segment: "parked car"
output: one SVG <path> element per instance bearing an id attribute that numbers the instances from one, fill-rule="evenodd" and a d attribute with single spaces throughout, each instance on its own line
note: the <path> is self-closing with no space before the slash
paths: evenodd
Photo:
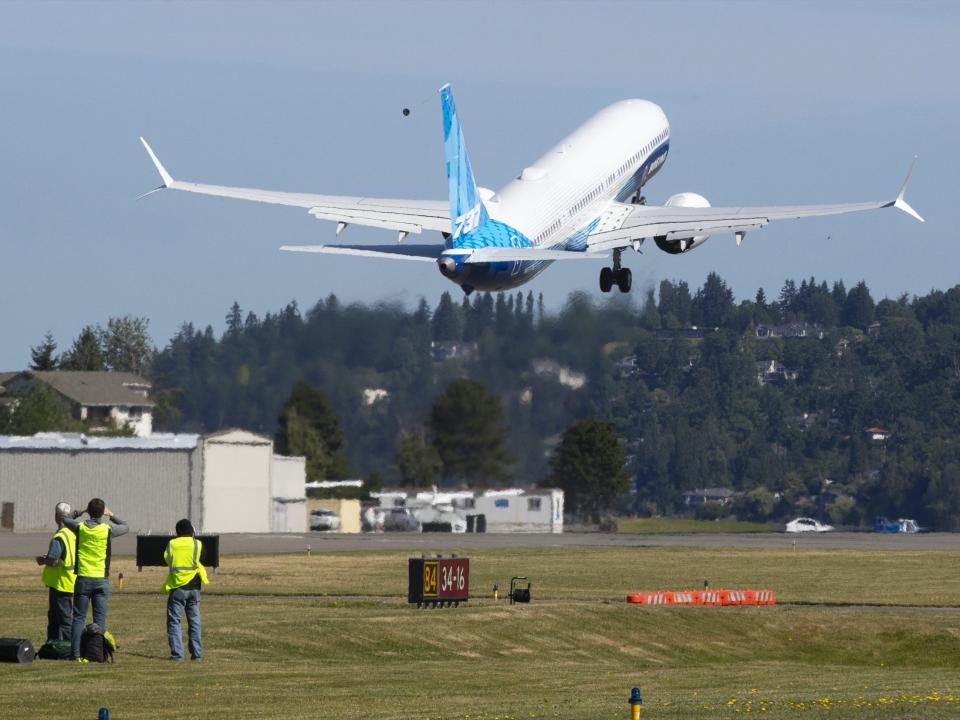
<path id="1" fill-rule="evenodd" d="M 874 526 L 874 532 L 885 533 L 901 533 L 912 534 L 921 531 L 915 520 L 901 518 L 894 521 L 889 520 L 885 517 L 881 516 L 876 518 Z"/>
<path id="2" fill-rule="evenodd" d="M 421 532 L 421 523 L 410 509 L 406 508 L 391 508 L 384 513 L 382 525 L 385 532 L 396 531 Z"/>
<path id="3" fill-rule="evenodd" d="M 337 513 L 330 510 L 322 509 L 314 509 L 310 515 L 310 530 L 316 532 L 336 532 L 340 530 L 341 522 L 340 518 Z"/>
<path id="4" fill-rule="evenodd" d="M 790 533 L 811 532 L 825 532 L 833 530 L 833 526 L 821 523 L 813 518 L 801 517 L 791 521 L 786 524 L 786 532 Z"/>

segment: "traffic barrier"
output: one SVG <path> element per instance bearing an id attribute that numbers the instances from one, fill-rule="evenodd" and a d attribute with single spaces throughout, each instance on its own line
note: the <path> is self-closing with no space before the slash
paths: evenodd
<path id="1" fill-rule="evenodd" d="M 757 590 L 756 592 L 755 604 L 760 605 L 776 605 L 776 597 L 774 592 L 769 590 Z"/>
<path id="2" fill-rule="evenodd" d="M 663 591 L 634 593 L 627 596 L 627 602 L 632 604 L 653 605 L 731 606 L 747 606 L 776 605 L 776 594 L 770 590 L 737 590 L 717 589 L 700 591 Z"/>

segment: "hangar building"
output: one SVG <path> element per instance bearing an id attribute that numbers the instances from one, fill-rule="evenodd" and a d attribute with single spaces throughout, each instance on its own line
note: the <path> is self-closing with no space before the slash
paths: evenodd
<path id="1" fill-rule="evenodd" d="M 53 523 L 53 508 L 58 501 L 67 501 L 77 508 L 84 508 L 89 498 L 100 497 L 137 533 L 171 533 L 178 519 L 189 516 L 200 533 L 260 532 L 305 532 L 305 459 L 275 456 L 270 438 L 241 430 L 228 430 L 204 436 L 188 434 L 155 434 L 148 437 L 114 438 L 62 433 L 43 433 L 27 437 L 0 436 L 0 523 L 5 530 L 49 530 Z"/>

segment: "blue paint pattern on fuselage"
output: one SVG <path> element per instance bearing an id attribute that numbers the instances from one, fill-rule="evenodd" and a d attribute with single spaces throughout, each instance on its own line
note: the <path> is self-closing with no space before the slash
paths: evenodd
<path id="1" fill-rule="evenodd" d="M 455 282 L 466 289 L 482 291 L 496 291 L 513 289 L 527 282 L 553 263 L 548 260 L 516 261 L 461 265 Z M 479 227 L 461 237 L 455 246 L 459 249 L 493 247 L 534 248 L 534 243 L 521 232 L 506 224 L 492 219 L 486 219 Z M 642 188 L 659 170 L 666 158 L 669 148 L 669 142 L 665 141 L 653 151 L 640 167 L 634 172 L 614 198 L 615 202 L 622 202 Z M 587 250 L 587 239 L 601 221 L 598 216 L 576 232 L 564 239 L 543 249 L 583 252 Z"/>

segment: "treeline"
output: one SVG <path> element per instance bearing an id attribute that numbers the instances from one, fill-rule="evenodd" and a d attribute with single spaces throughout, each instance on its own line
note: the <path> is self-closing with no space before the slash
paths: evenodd
<path id="1" fill-rule="evenodd" d="M 421 484 L 431 481 L 529 485 L 556 480 L 558 461 L 551 451 L 567 442 L 574 424 L 595 418 L 613 425 L 627 454 L 631 491 L 619 499 L 620 511 L 667 514 L 685 510 L 684 491 L 721 486 L 737 492 L 732 511 L 740 517 L 761 520 L 807 513 L 842 525 L 871 524 L 874 516 L 911 517 L 930 527 L 960 530 L 960 288 L 876 302 L 864 282 L 848 290 L 840 282 L 786 281 L 775 298 L 761 291 L 738 303 L 721 277 L 711 273 L 701 288 L 666 280 L 635 299 L 623 295 L 598 302 L 583 293 L 572 293 L 559 311 L 545 311 L 542 297 L 530 293 L 478 294 L 456 301 L 446 292 L 435 306 L 341 304 L 333 294 L 303 312 L 295 303 L 261 317 L 234 304 L 226 316 L 224 333 L 186 323 L 165 347 L 146 359 L 158 404 L 154 425 L 160 429 L 205 432 L 235 425 L 273 436 L 293 406 L 296 383 L 320 392 L 330 411 L 308 410 L 336 430 L 330 458 L 312 463 L 313 475 L 375 477 L 386 484 Z M 499 411 L 486 413 L 504 435 L 498 463 L 476 474 L 477 462 L 458 468 L 456 447 L 472 434 L 493 434 L 460 391 L 457 410 L 442 412 L 452 381 L 467 377 L 498 401 Z M 141 332 L 112 332 L 109 326 L 85 330 L 59 361 L 60 365 L 124 366 L 109 338 L 126 337 L 118 346 L 143 348 Z M 296 417 L 289 426 L 300 443 L 316 443 Z M 36 365 L 52 354 L 49 338 L 34 350 Z"/>
<path id="2" fill-rule="evenodd" d="M 733 506 L 738 516 L 761 520 L 808 512 L 841 524 L 868 524 L 875 514 L 914 517 L 931 527 L 960 528 L 960 289 L 875 302 L 864 282 L 847 291 L 841 282 L 787 281 L 773 300 L 760 290 L 753 299 L 737 303 L 725 282 L 714 273 L 694 292 L 683 282 L 664 281 L 637 303 L 623 297 L 599 302 L 575 292 L 559 312 L 545 312 L 542 298 L 529 293 L 478 295 L 455 302 L 447 292 L 433 309 L 424 301 L 413 311 L 396 305 L 343 305 L 332 295 L 303 312 L 294 304 L 261 318 L 234 305 L 227 315 L 224 335 L 186 324 L 153 361 L 153 379 L 160 393 L 176 397 L 165 423 L 172 429 L 206 431 L 234 425 L 272 434 L 295 381 L 326 392 L 338 416 L 350 472 L 357 475 L 379 474 L 389 484 L 402 481 L 398 460 L 414 438 L 430 438 L 428 422 L 433 401 L 454 378 L 470 377 L 501 398 L 512 482 L 534 485 L 549 476 L 549 452 L 573 423 L 593 417 L 611 420 L 622 436 L 636 485 L 620 509 L 645 513 L 671 513 L 683 509 L 683 492 L 701 487 L 726 487 L 740 493 Z M 758 337 L 758 326 L 806 322 L 806 338 Z M 882 440 L 867 428 L 886 430 Z"/>

